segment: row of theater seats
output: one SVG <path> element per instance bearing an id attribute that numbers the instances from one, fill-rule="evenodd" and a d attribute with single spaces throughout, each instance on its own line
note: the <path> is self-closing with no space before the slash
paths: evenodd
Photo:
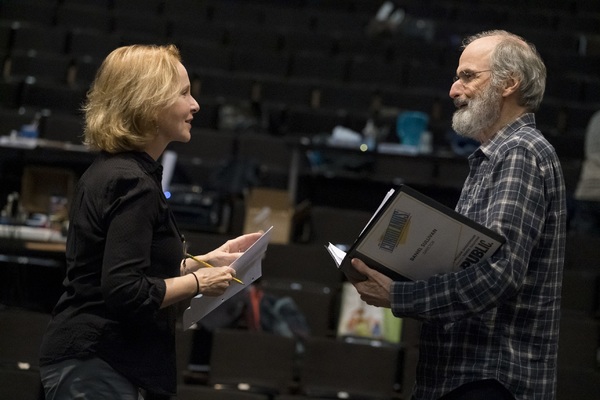
<path id="1" fill-rule="evenodd" d="M 333 126 L 342 125 L 361 132 L 368 118 L 373 116 L 372 111 L 379 107 L 393 109 L 397 107 L 427 112 L 431 115 L 432 125 L 441 127 L 437 138 L 442 137 L 444 126 L 452 111 L 452 103 L 446 98 L 446 93 L 413 89 L 376 89 L 335 84 L 322 84 L 317 86 L 309 82 L 278 79 L 267 77 L 260 79 L 209 72 L 203 72 L 197 75 L 202 86 L 197 97 L 201 105 L 201 109 L 194 123 L 197 128 L 247 130 L 284 135 L 300 136 L 331 132 Z M 80 142 L 82 121 L 78 113 L 85 95 L 83 87 L 73 87 L 40 81 L 15 80 L 0 82 L 0 88 L 4 93 L 3 99 L 5 103 L 0 109 L 0 118 L 5 135 L 32 120 L 37 112 L 42 111 L 43 123 L 40 129 L 43 137 L 74 142 Z M 560 125 L 573 134 L 565 146 L 557 146 L 560 155 L 567 158 L 582 155 L 583 143 L 574 142 L 579 137 L 572 132 L 583 132 L 590 115 L 597 109 L 596 103 L 568 104 L 547 99 L 537 114 L 540 125 L 555 133 Z M 243 112 L 251 123 L 234 127 L 222 126 L 223 104 L 237 105 L 237 112 Z M 395 113 L 389 113 L 387 118 L 379 116 L 379 123 L 390 128 L 394 123 Z M 559 144 L 563 135 L 551 136 L 550 140 Z M 390 140 L 396 139 L 391 131 Z M 316 108 L 310 104 L 320 105 Z"/>
<path id="2" fill-rule="evenodd" d="M 334 398 L 341 393 L 358 398 L 381 399 L 400 398 L 400 394 L 408 395 L 414 376 L 402 366 L 412 364 L 416 355 L 414 348 L 382 343 L 375 345 L 351 342 L 335 338 L 311 336 L 302 341 L 302 350 L 298 346 L 298 342 L 290 337 L 263 332 L 221 329 L 215 330 L 211 339 L 210 368 L 203 382 L 199 382 L 189 363 L 190 357 L 194 349 L 194 330 L 184 330 L 179 326 L 177 332 L 177 355 L 179 363 L 178 395 L 172 399 L 246 399 L 266 400 L 300 398 Z M 44 396 L 40 383 L 38 353 L 41 340 L 50 319 L 50 314 L 15 308 L 1 307 L 0 314 L 3 330 L 0 341 L 0 395 L 3 399 L 42 400 Z M 366 371 L 365 365 L 377 365 Z"/>
<path id="3" fill-rule="evenodd" d="M 196 96 L 201 104 L 201 110 L 195 122 L 196 127 L 219 129 L 219 117 L 224 103 L 249 108 L 253 121 L 252 130 L 280 134 L 305 134 L 328 133 L 337 125 L 346 126 L 360 132 L 369 118 L 376 115 L 375 111 L 389 110 L 408 109 L 427 112 L 431 117 L 432 125 L 436 124 L 443 131 L 453 110 L 446 92 L 416 88 L 375 88 L 368 86 L 333 83 L 313 83 L 305 80 L 228 74 L 224 72 L 199 71 L 195 76 L 200 86 Z M 7 118 L 12 112 L 18 120 L 19 108 L 24 108 L 30 115 L 41 109 L 49 110 L 55 114 L 77 116 L 84 99 L 86 88 L 36 80 L 15 78 L 0 82 L 0 88 L 4 93 L 2 107 Z M 537 115 L 540 126 L 550 133 L 559 134 L 569 132 L 575 136 L 584 130 L 591 115 L 598 107 L 598 102 L 569 102 L 559 99 L 548 97 L 543 103 Z M 381 118 L 392 126 L 395 113 L 388 113 L 389 119 Z M 590 89 L 600 92 L 593 84 L 587 84 L 586 91 L 590 97 Z M 73 129 L 77 129 L 82 123 L 71 117 Z M 578 81 L 567 85 L 573 92 L 577 91 Z M 4 126 L 5 134 L 19 126 Z M 71 136 L 71 141 L 77 141 L 79 134 Z M 56 131 L 50 131 L 48 135 L 61 134 Z"/>
<path id="4" fill-rule="evenodd" d="M 149 30 L 164 24 L 165 19 L 193 17 L 201 21 L 212 20 L 242 24 L 291 26 L 295 28 L 323 30 L 352 30 L 367 23 L 375 14 L 383 2 L 374 0 L 340 1 L 334 4 L 330 1 L 287 1 L 284 8 L 279 1 L 260 1 L 244 2 L 211 0 L 207 1 L 182 0 L 175 2 L 160 0 L 105 0 L 92 3 L 80 0 L 63 0 L 41 3 L 30 0 L 23 0 L 17 5 L 9 0 L 2 10 L 6 14 L 45 23 L 80 24 L 79 20 L 95 16 L 91 26 L 96 29 L 107 30 L 119 25 L 119 20 L 134 12 L 141 13 L 149 19 L 144 29 Z M 404 0 L 395 2 L 409 14 L 421 18 L 444 20 L 454 23 L 469 23 L 475 19 L 486 24 L 506 24 L 516 26 L 526 24 L 545 29 L 598 33 L 598 27 L 594 23 L 594 13 L 600 12 L 600 7 L 592 0 L 557 1 L 544 2 L 543 7 L 532 1 L 477 1 L 473 2 L 447 1 L 431 4 L 416 0 Z M 23 7 L 29 11 L 26 16 Z"/>
<path id="5" fill-rule="evenodd" d="M 168 38 L 177 40 L 192 37 L 216 44 L 241 45 L 278 51 L 287 44 L 289 50 L 306 49 L 313 45 L 326 52 L 336 49 L 341 52 L 366 50 L 370 54 L 395 46 L 394 41 L 388 41 L 378 48 L 364 41 L 365 27 L 373 17 L 380 2 L 370 1 L 373 10 L 352 12 L 342 9 L 328 9 L 320 2 L 296 8 L 292 3 L 267 2 L 203 1 L 164 2 L 109 1 L 105 4 L 74 1 L 50 1 L 46 3 L 10 0 L 3 3 L 2 13 L 3 19 L 30 22 L 41 26 L 57 28 L 53 35 L 52 48 L 65 46 L 66 30 L 91 30 L 104 34 L 125 35 L 126 41 L 144 38 L 161 42 Z M 466 32 L 493 27 L 503 27 L 527 33 L 543 52 L 590 53 L 593 49 L 594 35 L 600 33 L 596 23 L 598 10 L 591 9 L 584 4 L 569 7 L 569 1 L 563 9 L 545 3 L 543 7 L 527 7 L 526 3 L 518 7 L 498 2 L 494 4 L 487 2 L 465 4 L 451 1 L 433 4 L 429 4 L 413 0 L 405 0 L 397 3 L 406 11 L 406 18 L 435 22 L 434 36 L 420 35 L 443 47 L 455 47 Z M 435 45 L 424 49 L 430 59 L 437 60 Z M 305 34 L 296 38 L 293 34 Z M 417 45 L 410 51 L 418 51 Z"/>
<path id="6" fill-rule="evenodd" d="M 21 22 L 3 17 L 3 23 L 0 27 L 0 44 L 5 50 L 26 52 L 32 50 L 39 52 L 73 57 L 86 68 L 85 62 L 91 59 L 98 62 L 112 49 L 124 43 L 145 42 L 165 43 L 174 41 L 183 48 L 185 61 L 199 67 L 227 70 L 240 68 L 246 59 L 259 63 L 259 56 L 276 64 L 270 67 L 266 61 L 261 66 L 267 68 L 263 73 L 283 76 L 287 73 L 295 74 L 302 67 L 303 51 L 317 57 L 329 56 L 337 68 L 323 72 L 322 78 L 353 81 L 361 78 L 361 63 L 371 62 L 377 72 L 386 72 L 379 78 L 392 85 L 422 84 L 415 68 L 425 66 L 430 68 L 456 65 L 457 44 L 430 41 L 413 37 L 379 38 L 369 38 L 361 29 L 336 34 L 311 31 L 302 31 L 273 27 L 250 27 L 210 22 L 194 25 L 187 31 L 156 37 L 139 33 L 137 38 L 131 38 L 121 31 L 109 32 L 62 26 L 47 26 Z M 534 42 L 548 41 L 547 45 L 538 45 L 543 55 L 549 59 L 549 64 L 558 74 L 569 73 L 590 73 L 597 64 L 598 54 L 585 54 L 585 44 L 591 39 L 581 35 L 561 33 L 560 39 L 551 41 L 547 38 L 548 32 L 532 30 L 522 32 Z M 250 49 L 258 53 L 255 58 L 248 58 Z M 66 63 L 73 61 L 64 56 L 61 62 Z M 301 53 L 297 61 L 292 58 L 297 52 Z M 48 62 L 61 63 L 49 58 Z M 87 75 L 82 75 L 83 84 Z M 294 60 L 299 63 L 294 67 Z"/>
<path id="7" fill-rule="evenodd" d="M 260 399 L 339 398 L 340 394 L 349 398 L 382 399 L 400 398 L 401 393 L 408 398 L 412 384 L 411 375 L 402 376 L 404 358 L 417 355 L 402 346 L 380 343 L 375 345 L 345 341 L 341 339 L 322 337 L 310 337 L 303 341 L 302 351 L 298 351 L 297 343 L 291 338 L 260 332 L 252 332 L 240 330 L 216 330 L 213 337 L 210 369 L 207 374 L 206 384 L 193 384 L 184 374 L 177 398 L 194 395 L 201 399 L 208 393 L 214 393 L 214 386 L 224 389 L 214 399 L 227 395 L 231 398 L 240 393 L 240 386 Z"/>
<path id="8" fill-rule="evenodd" d="M 187 66 L 191 78 L 200 80 L 199 94 L 206 97 L 239 100 L 270 100 L 269 95 L 282 103 L 299 104 L 316 108 L 322 107 L 369 111 L 375 107 L 375 95 L 379 95 L 383 106 L 396 106 L 394 93 L 425 92 L 430 98 L 432 94 L 446 98 L 454 71 L 448 67 L 443 74 L 439 67 L 413 62 L 393 64 L 362 58 L 336 58 L 310 52 L 302 52 L 285 55 L 242 49 L 233 51 L 216 47 L 194 44 L 187 47 L 184 43 L 182 51 L 188 51 Z M 4 86 L 16 93 L 2 100 L 5 106 L 18 105 L 18 87 L 28 77 L 34 77 L 35 81 L 29 79 L 28 83 L 48 86 L 48 90 L 55 87 L 71 90 L 75 97 L 89 86 L 100 63 L 100 59 L 77 59 L 69 54 L 46 54 L 28 51 L 14 51 L 3 58 Z M 582 97 L 593 99 L 596 93 L 588 90 L 582 93 Z M 66 105 L 55 104 L 65 111 L 77 111 Z M 19 101 L 27 106 L 27 97 Z M 259 86 L 259 92 L 254 92 L 254 85 Z M 284 95 L 286 91 L 291 91 L 289 98 Z M 405 106 L 409 101 L 405 101 L 398 106 Z"/>
<path id="9" fill-rule="evenodd" d="M 208 23 L 202 29 L 227 32 L 228 41 L 210 40 L 209 32 L 201 31 L 155 39 L 155 43 L 175 42 L 182 50 L 185 63 L 192 66 L 225 70 L 245 71 L 243 65 L 247 60 L 260 64 L 260 58 L 267 59 L 260 65 L 265 68 L 264 73 L 282 77 L 299 75 L 309 54 L 319 61 L 330 60 L 334 62 L 334 68 L 323 65 L 326 70 L 316 77 L 341 81 L 361 81 L 362 63 L 371 62 L 377 67 L 388 66 L 388 76 L 381 76 L 388 83 L 395 85 L 404 85 L 417 78 L 414 68 L 424 64 L 432 67 L 456 62 L 454 51 L 435 43 L 419 40 L 412 42 L 394 41 L 389 38 L 371 39 L 361 32 L 354 32 L 339 36 L 314 32 L 224 26 Z M 64 68 L 51 76 L 64 81 L 69 63 L 78 62 L 85 68 L 85 62 L 101 60 L 111 50 L 122 44 L 137 43 L 122 33 L 110 33 L 61 27 L 36 25 L 3 19 L 0 28 L 0 50 L 17 54 L 15 63 L 22 63 L 26 55 L 37 55 L 39 61 L 46 61 Z M 86 84 L 87 75 L 81 75 L 80 81 Z M 153 42 L 149 36 L 143 42 Z M 276 66 L 269 66 L 269 62 L 275 62 Z M 253 58 L 251 52 L 257 53 Z"/>
<path id="10" fill-rule="evenodd" d="M 0 303 L 0 323 L 2 330 L 0 337 L 0 398 L 7 399 L 40 400 L 44 399 L 39 373 L 39 347 L 47 325 L 51 317 L 49 313 L 19 308 L 6 307 Z"/>
<path id="11" fill-rule="evenodd" d="M 394 41 L 391 37 L 370 38 L 360 28 L 347 32 L 321 32 L 309 30 L 295 30 L 289 27 L 268 26 L 264 27 L 235 25 L 210 21 L 200 24 L 196 21 L 188 27 L 182 28 L 187 23 L 175 24 L 178 28 L 169 33 L 154 36 L 149 33 L 138 32 L 136 37 L 131 37 L 121 30 L 106 32 L 83 27 L 44 25 L 12 19 L 2 16 L 3 24 L 0 31 L 0 44 L 4 47 L 11 47 L 16 50 L 27 50 L 34 49 L 44 52 L 80 56 L 102 57 L 113 48 L 123 43 L 134 43 L 138 41 L 145 43 L 159 43 L 174 42 L 188 48 L 190 54 L 194 44 L 226 49 L 250 49 L 258 51 L 265 55 L 274 54 L 292 54 L 298 51 L 309 51 L 326 55 L 352 56 L 357 54 L 372 57 L 377 61 L 401 61 L 407 57 L 426 58 L 434 62 L 455 62 L 451 57 L 454 52 L 440 43 L 415 38 L 413 43 Z M 573 37 L 569 43 L 571 52 L 577 50 L 577 37 Z"/>

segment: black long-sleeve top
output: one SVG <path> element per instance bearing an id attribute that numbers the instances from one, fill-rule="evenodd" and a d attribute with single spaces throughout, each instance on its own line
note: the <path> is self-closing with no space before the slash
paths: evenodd
<path id="1" fill-rule="evenodd" d="M 78 182 L 75 196 L 70 207 L 70 226 L 67 241 L 65 291 L 53 311 L 54 316 L 42 343 L 40 361 L 41 365 L 48 365 L 68 359 L 82 359 L 96 356 L 101 358 L 136 385 L 154 392 L 173 394 L 176 390 L 175 331 L 176 310 L 172 307 L 160 309 L 166 290 L 164 279 L 178 276 L 183 251 L 181 238 L 161 188 L 162 166 L 145 152 L 127 152 L 114 155 L 101 152 Z"/>

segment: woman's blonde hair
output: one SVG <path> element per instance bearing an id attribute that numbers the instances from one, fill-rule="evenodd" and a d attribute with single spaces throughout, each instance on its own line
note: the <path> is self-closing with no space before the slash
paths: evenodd
<path id="1" fill-rule="evenodd" d="M 175 45 L 158 46 L 154 45 L 133 45 L 117 48 L 108 55 L 98 70 L 94 81 L 88 93 L 83 109 L 85 114 L 84 143 L 93 149 L 106 151 L 112 153 L 143 149 L 145 145 L 153 140 L 157 134 L 157 117 L 159 112 L 174 103 L 180 90 L 178 64 L 182 61 L 179 51 Z"/>

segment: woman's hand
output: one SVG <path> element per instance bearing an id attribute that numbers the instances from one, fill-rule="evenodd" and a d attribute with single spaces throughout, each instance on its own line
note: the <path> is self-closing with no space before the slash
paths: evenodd
<path id="1" fill-rule="evenodd" d="M 263 232 L 254 232 L 256 233 L 245 234 L 229 240 L 219 247 L 203 255 L 194 256 L 195 258 L 216 267 L 229 266 L 236 260 L 253 244 L 259 239 Z M 186 261 L 184 274 L 202 269 L 205 265 L 192 259 L 187 259 Z"/>
<path id="2" fill-rule="evenodd" d="M 261 237 L 262 231 L 239 236 L 229 240 L 219 247 L 204 255 L 192 256 L 183 260 L 180 267 L 181 277 L 165 279 L 167 288 L 161 307 L 166 307 L 198 294 L 209 296 L 218 296 L 223 294 L 235 277 L 236 272 L 230 265 L 236 260 L 253 244 Z"/>
<path id="3" fill-rule="evenodd" d="M 223 294 L 235 277 L 236 271 L 229 266 L 213 267 L 209 267 L 199 268 L 201 264 L 189 259 L 191 262 L 186 264 L 194 263 L 193 270 L 189 269 L 182 276 L 173 278 L 165 279 L 166 291 L 161 307 L 162 308 L 172 305 L 178 302 L 200 294 L 208 296 L 218 296 Z"/>
<path id="4" fill-rule="evenodd" d="M 194 273 L 198 279 L 199 293 L 208 296 L 218 296 L 224 293 L 229 286 L 232 280 L 235 276 L 235 271 L 232 267 L 224 266 L 226 267 L 204 268 L 200 269 Z"/>
<path id="5" fill-rule="evenodd" d="M 263 232 L 256 232 L 253 233 L 242 235 L 228 241 L 218 248 L 210 252 L 206 255 L 212 265 L 218 266 L 223 265 L 229 265 L 234 261 L 260 238 Z"/>

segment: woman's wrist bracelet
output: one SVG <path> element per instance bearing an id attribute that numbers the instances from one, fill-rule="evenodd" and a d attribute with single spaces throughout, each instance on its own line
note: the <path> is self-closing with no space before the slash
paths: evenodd
<path id="1" fill-rule="evenodd" d="M 200 294 L 200 287 L 199 280 L 195 272 L 191 272 L 191 273 L 194 277 L 196 281 L 196 295 L 195 293 L 194 297 Z"/>

